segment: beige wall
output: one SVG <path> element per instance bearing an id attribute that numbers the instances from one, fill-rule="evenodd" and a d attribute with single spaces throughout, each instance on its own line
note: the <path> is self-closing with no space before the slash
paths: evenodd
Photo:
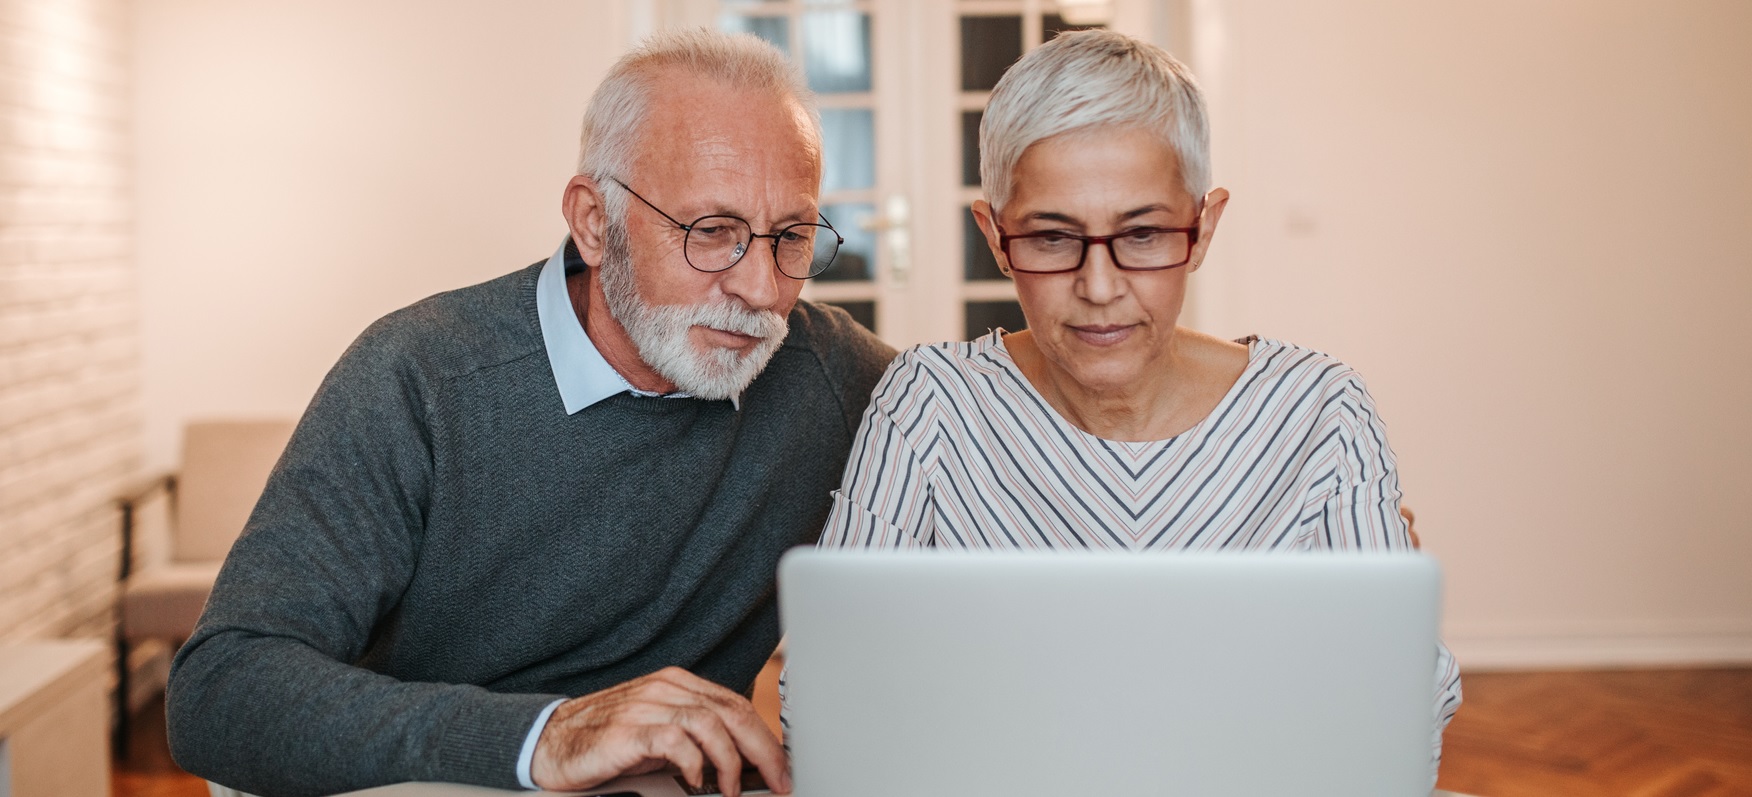
<path id="1" fill-rule="evenodd" d="M 1583 664 L 1752 658 L 1752 530 L 1744 477 L 1752 471 L 1752 384 L 1739 347 L 1752 340 L 1752 267 L 1743 238 L 1752 221 L 1752 6 L 1737 0 L 1447 3 L 1160 0 L 1193 9 L 1196 66 L 1214 90 L 1218 179 L 1236 191 L 1211 263 L 1194 281 L 1199 325 L 1226 334 L 1257 332 L 1327 349 L 1362 368 L 1384 410 L 1429 547 L 1449 569 L 1448 635 L 1466 664 Z M 143 277 L 148 459 L 170 463 L 180 422 L 196 415 L 296 414 L 346 344 L 373 318 L 422 296 L 485 279 L 546 255 L 562 234 L 556 207 L 585 98 L 634 25 L 615 2 L 153 0 L 137 5 L 139 258 Z"/>
<path id="2" fill-rule="evenodd" d="M 131 239 L 127 6 L 122 0 L 0 0 L 0 639 L 71 635 L 108 636 L 119 546 L 116 513 L 111 500 L 142 466 L 138 302 Z"/>
<path id="3" fill-rule="evenodd" d="M 1752 242 L 1752 5 L 1739 0 L 1415 3 L 1357 0 L 1311 3 L 1199 0 L 1194 64 L 1215 95 L 1216 176 L 1235 193 L 1209 266 L 1195 281 L 1201 324 L 1224 335 L 1256 332 L 1328 350 L 1361 368 L 1381 405 L 1425 539 L 1449 573 L 1447 633 L 1463 664 L 1543 664 L 1752 659 L 1752 370 Z"/>
<path id="4" fill-rule="evenodd" d="M 549 255 L 565 234 L 557 204 L 574 159 L 578 122 L 590 90 L 623 47 L 629 23 L 618 2 L 449 0 L 153 0 L 136 5 L 140 265 L 143 280 L 148 458 L 156 465 L 173 464 L 182 422 L 200 416 L 296 416 L 346 345 L 375 318 L 425 296 L 494 277 Z"/>

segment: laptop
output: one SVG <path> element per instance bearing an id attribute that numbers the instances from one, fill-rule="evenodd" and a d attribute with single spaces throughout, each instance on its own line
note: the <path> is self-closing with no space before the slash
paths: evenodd
<path id="1" fill-rule="evenodd" d="M 781 613 L 787 644 L 791 763 L 798 797 L 1086 797 L 1168 795 L 1271 797 L 1429 795 L 1440 577 L 1434 561 L 1416 554 L 1236 553 L 1191 554 L 874 552 L 796 550 L 784 556 L 779 569 Z M 658 772 L 568 794 L 626 797 L 679 797 L 693 792 L 672 772 Z M 448 784 L 402 784 L 354 793 L 351 797 L 466 797 L 514 793 Z M 768 794 L 757 781 L 743 780 L 748 793 Z"/>
<path id="2" fill-rule="evenodd" d="M 1429 795 L 1440 577 L 1434 561 L 1416 554 L 1211 554 L 867 552 L 797 550 L 779 566 L 781 614 L 788 641 L 789 742 L 797 794 L 807 797 L 916 796 L 1094 797 L 1102 795 L 1303 796 Z"/>

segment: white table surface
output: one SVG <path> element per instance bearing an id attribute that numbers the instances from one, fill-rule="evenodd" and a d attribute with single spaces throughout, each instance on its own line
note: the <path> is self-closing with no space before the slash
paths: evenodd
<path id="1" fill-rule="evenodd" d="M 91 640 L 44 640 L 0 644 L 0 738 L 10 734 L 26 721 L 39 715 L 46 707 L 53 706 L 91 680 L 104 678 L 111 661 L 104 643 Z"/>
<path id="2" fill-rule="evenodd" d="M 482 787 L 439 783 L 403 783 L 346 793 L 335 797 L 503 797 L 507 795 L 551 794 L 558 795 L 588 795 L 603 794 L 602 789 L 580 792 L 543 792 L 509 791 Z M 1439 790 L 1432 793 L 1431 797 L 1469 797 L 1462 794 Z"/>

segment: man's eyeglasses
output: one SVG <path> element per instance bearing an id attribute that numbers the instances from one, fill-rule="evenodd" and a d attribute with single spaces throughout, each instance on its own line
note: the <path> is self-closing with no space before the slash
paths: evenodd
<path id="1" fill-rule="evenodd" d="M 1023 273 L 1061 273 L 1079 270 L 1083 265 L 1090 245 L 1106 245 L 1115 267 L 1130 271 L 1157 271 L 1184 266 L 1190 259 L 1192 249 L 1198 238 L 1199 227 L 1144 228 L 1106 236 L 1085 236 L 1058 230 L 1012 235 L 999 228 L 1000 247 L 1013 270 Z"/>
<path id="2" fill-rule="evenodd" d="M 610 178 L 640 201 L 685 232 L 683 256 L 695 270 L 711 273 L 727 270 L 737 264 L 746 254 L 757 238 L 771 239 L 773 255 L 779 271 L 786 276 L 796 279 L 811 279 L 827 270 L 844 241 L 823 215 L 821 223 L 795 223 L 766 234 L 755 233 L 749 223 L 740 217 L 728 215 L 707 215 L 685 225 L 657 207 L 619 179 Z"/>

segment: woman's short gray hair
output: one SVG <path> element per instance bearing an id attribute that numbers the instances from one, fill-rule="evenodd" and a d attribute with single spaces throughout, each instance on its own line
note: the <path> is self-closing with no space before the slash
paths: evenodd
<path id="1" fill-rule="evenodd" d="M 659 78 L 670 70 L 718 81 L 733 89 L 770 90 L 778 96 L 792 98 L 809 114 L 819 150 L 820 124 L 815 98 L 798 70 L 779 49 L 749 34 L 731 34 L 697 28 L 654 33 L 616 62 L 594 92 L 583 118 L 577 173 L 591 177 L 606 188 L 609 178 L 630 180 L 629 171 L 642 134 L 643 123 Z M 624 192 L 604 190 L 611 217 L 621 217 L 627 199 Z"/>
<path id="2" fill-rule="evenodd" d="M 1192 197 L 1202 197 L 1210 188 L 1208 122 L 1202 93 L 1187 67 L 1160 48 L 1130 36 L 1103 30 L 1064 33 L 1029 53 L 1008 69 L 994 89 L 980 127 L 981 181 L 988 202 L 1001 209 L 1013 191 L 1013 173 L 1024 152 L 1035 143 L 1060 134 L 1100 126 L 1134 127 L 1158 132 L 1178 157 L 1185 189 Z"/>

